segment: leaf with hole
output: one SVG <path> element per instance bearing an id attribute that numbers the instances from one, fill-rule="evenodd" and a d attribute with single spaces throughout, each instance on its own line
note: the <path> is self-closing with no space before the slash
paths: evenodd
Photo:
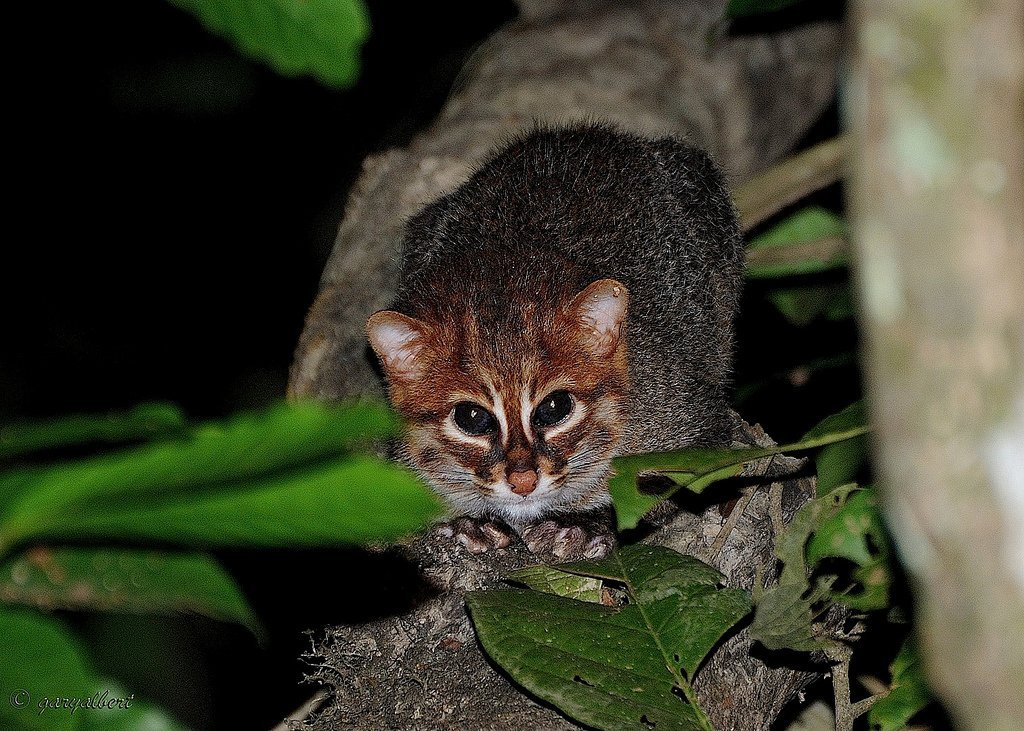
<path id="1" fill-rule="evenodd" d="M 873 489 L 867 488 L 852 493 L 843 505 L 835 514 L 820 522 L 807 546 L 807 559 L 813 568 L 829 557 L 844 559 L 854 564 L 852 576 L 859 586 L 859 590 L 846 590 L 834 596 L 835 600 L 862 611 L 885 609 L 889 606 L 889 590 L 892 583 L 892 553 L 882 518 L 877 505 L 877 495 Z"/>
<path id="2" fill-rule="evenodd" d="M 861 404 L 855 404 L 824 420 L 797 442 L 770 448 L 724 449 L 689 449 L 670 452 L 619 457 L 613 461 L 614 475 L 610 481 L 609 488 L 615 507 L 619 530 L 633 529 L 650 509 L 682 487 L 697 494 L 714 483 L 740 474 L 747 464 L 763 457 L 786 452 L 806 450 L 839 442 L 865 434 L 868 430 L 865 415 Z M 646 488 L 657 477 L 661 489 L 654 491 Z"/>
<path id="3" fill-rule="evenodd" d="M 696 703 L 691 681 L 704 658 L 728 631 L 750 611 L 750 598 L 746 591 L 720 587 L 721 574 L 699 561 L 660 546 L 629 546 L 603 560 L 559 565 L 558 570 L 622 585 L 630 598 L 624 606 L 607 606 L 529 590 L 507 589 L 473 592 L 466 598 L 479 639 L 489 656 L 527 689 L 581 722 L 600 729 L 710 729 L 707 718 Z"/>

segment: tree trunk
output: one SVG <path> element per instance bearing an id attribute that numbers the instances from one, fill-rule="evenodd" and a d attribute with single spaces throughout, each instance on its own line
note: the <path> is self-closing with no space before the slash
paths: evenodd
<path id="1" fill-rule="evenodd" d="M 856 264 L 866 344 L 866 367 L 877 446 L 876 457 L 894 537 L 914 585 L 921 641 L 930 679 L 961 727 L 991 730 L 1024 728 L 1024 186 L 1024 6 L 1019 0 L 889 1 L 863 0 L 856 7 L 858 43 L 852 104 L 856 155 L 851 196 L 857 251 Z"/>

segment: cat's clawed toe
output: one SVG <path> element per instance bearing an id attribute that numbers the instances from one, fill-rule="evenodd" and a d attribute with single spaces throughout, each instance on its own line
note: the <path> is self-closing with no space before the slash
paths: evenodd
<path id="1" fill-rule="evenodd" d="M 471 553 L 477 554 L 487 552 L 488 550 L 508 547 L 513 540 L 515 535 L 511 528 L 501 523 L 490 520 L 461 517 L 441 525 L 437 530 L 437 534 L 454 540 L 463 546 Z"/>
<path id="2" fill-rule="evenodd" d="M 553 520 L 547 520 L 528 527 L 522 533 L 522 538 L 531 552 L 541 557 L 562 561 L 604 558 L 614 546 L 614 536 L 610 529 L 593 525 L 568 524 Z"/>

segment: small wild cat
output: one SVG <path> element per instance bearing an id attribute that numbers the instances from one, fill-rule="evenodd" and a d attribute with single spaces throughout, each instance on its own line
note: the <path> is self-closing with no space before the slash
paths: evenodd
<path id="1" fill-rule="evenodd" d="M 384 368 L 391 400 L 407 424 L 401 456 L 464 516 L 445 529 L 473 551 L 509 544 L 512 527 L 534 552 L 563 558 L 604 555 L 612 544 L 607 486 L 612 458 L 620 454 L 729 443 L 726 388 L 732 357 L 732 324 L 740 289 L 743 252 L 736 217 L 723 175 L 706 153 L 671 138 L 649 140 L 596 124 L 537 130 L 507 145 L 458 188 L 428 206 L 407 223 L 399 291 L 391 310 L 375 313 L 367 323 L 368 337 Z"/>

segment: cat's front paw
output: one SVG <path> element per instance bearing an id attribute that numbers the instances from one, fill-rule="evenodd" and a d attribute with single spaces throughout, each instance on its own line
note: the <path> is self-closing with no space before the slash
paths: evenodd
<path id="1" fill-rule="evenodd" d="M 515 534 L 511 528 L 500 522 L 487 519 L 478 519 L 467 517 L 461 517 L 438 526 L 436 533 L 446 538 L 452 539 L 463 546 L 471 553 L 478 554 L 494 549 L 507 548 L 514 539 Z"/>
<path id="2" fill-rule="evenodd" d="M 609 526 L 596 523 L 577 523 L 554 520 L 546 520 L 528 527 L 522 531 L 522 537 L 530 551 L 543 559 L 553 559 L 557 561 L 565 561 L 602 558 L 610 552 L 615 544 L 614 534 Z"/>

